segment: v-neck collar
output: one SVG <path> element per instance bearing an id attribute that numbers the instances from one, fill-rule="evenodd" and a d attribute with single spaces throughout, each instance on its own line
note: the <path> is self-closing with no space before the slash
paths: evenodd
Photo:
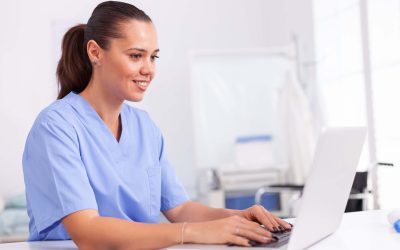
<path id="1" fill-rule="evenodd" d="M 121 152 L 119 153 L 124 153 L 122 151 L 126 142 L 126 140 L 128 129 L 126 118 L 126 114 L 124 106 L 126 104 L 123 104 L 120 111 L 121 123 L 122 128 L 120 137 L 119 142 L 115 137 L 112 132 L 107 126 L 96 111 L 85 98 L 71 91 L 65 98 L 76 110 L 80 116 L 81 119 L 83 119 L 90 129 L 91 124 L 95 126 L 102 132 L 98 136 L 104 136 L 108 145 L 112 145 L 112 150 Z"/>

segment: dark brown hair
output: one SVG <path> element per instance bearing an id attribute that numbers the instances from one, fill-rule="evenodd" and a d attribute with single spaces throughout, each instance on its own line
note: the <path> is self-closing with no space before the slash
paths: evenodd
<path id="1" fill-rule="evenodd" d="M 133 5 L 126 3 L 114 1 L 108 1 L 99 4 L 94 10 L 86 25 L 82 24 L 77 25 L 69 29 L 64 36 L 62 43 L 62 54 L 57 67 L 57 76 L 59 88 L 58 99 L 62 98 L 72 91 L 76 93 L 82 92 L 88 84 L 92 75 L 92 66 L 87 53 L 87 41 L 94 40 L 103 49 L 108 49 L 111 38 L 122 38 L 123 36 L 120 31 L 119 27 L 121 23 L 131 20 L 131 19 L 148 22 L 152 22 L 149 16 Z"/>

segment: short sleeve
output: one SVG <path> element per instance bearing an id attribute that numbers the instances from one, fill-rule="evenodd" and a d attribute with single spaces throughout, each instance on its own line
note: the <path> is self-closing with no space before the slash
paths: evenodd
<path id="1" fill-rule="evenodd" d="M 27 198 L 37 231 L 40 233 L 50 227 L 57 226 L 62 218 L 74 212 L 85 209 L 98 209 L 94 193 L 88 178 L 85 167 L 80 157 L 79 140 L 74 128 L 60 116 L 54 115 L 37 120 L 34 125 L 29 135 L 26 143 L 23 158 L 23 167 Z"/>
<path id="2" fill-rule="evenodd" d="M 189 200 L 189 199 L 184 188 L 176 175 L 174 168 L 171 166 L 167 159 L 166 152 L 165 154 L 164 139 L 160 133 L 160 155 L 161 177 L 161 212 L 165 211 L 175 207 Z"/>

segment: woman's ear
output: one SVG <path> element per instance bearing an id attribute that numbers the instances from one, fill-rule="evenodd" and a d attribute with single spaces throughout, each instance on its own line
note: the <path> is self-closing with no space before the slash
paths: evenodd
<path id="1" fill-rule="evenodd" d="M 102 48 L 98 45 L 96 41 L 92 40 L 89 40 L 87 44 L 87 51 L 90 62 L 91 60 L 92 66 L 99 66 L 101 63 L 101 58 Z"/>

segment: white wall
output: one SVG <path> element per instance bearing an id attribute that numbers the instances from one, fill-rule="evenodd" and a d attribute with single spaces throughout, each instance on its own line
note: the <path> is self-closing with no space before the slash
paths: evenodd
<path id="1" fill-rule="evenodd" d="M 286 0 L 282 1 L 270 0 L 197 0 L 170 0 L 148 1 L 130 1 L 150 15 L 157 27 L 161 52 L 158 64 L 158 74 L 143 102 L 136 105 L 148 111 L 164 133 L 170 160 L 176 168 L 179 176 L 190 193 L 194 194 L 195 180 L 193 130 L 190 95 L 188 51 L 192 49 L 226 49 L 277 46 L 290 43 L 292 32 L 299 32 L 303 57 L 308 59 L 313 57 L 311 0 Z M 41 0 L 34 1 L 24 0 L 2 1 L 0 12 L 0 105 L 1 128 L 0 133 L 0 196 L 8 196 L 24 190 L 21 161 L 22 152 L 27 134 L 38 112 L 55 99 L 57 90 L 55 79 L 55 59 L 59 44 L 55 44 L 55 23 L 59 25 L 72 22 L 86 22 L 92 11 L 99 1 Z"/>

